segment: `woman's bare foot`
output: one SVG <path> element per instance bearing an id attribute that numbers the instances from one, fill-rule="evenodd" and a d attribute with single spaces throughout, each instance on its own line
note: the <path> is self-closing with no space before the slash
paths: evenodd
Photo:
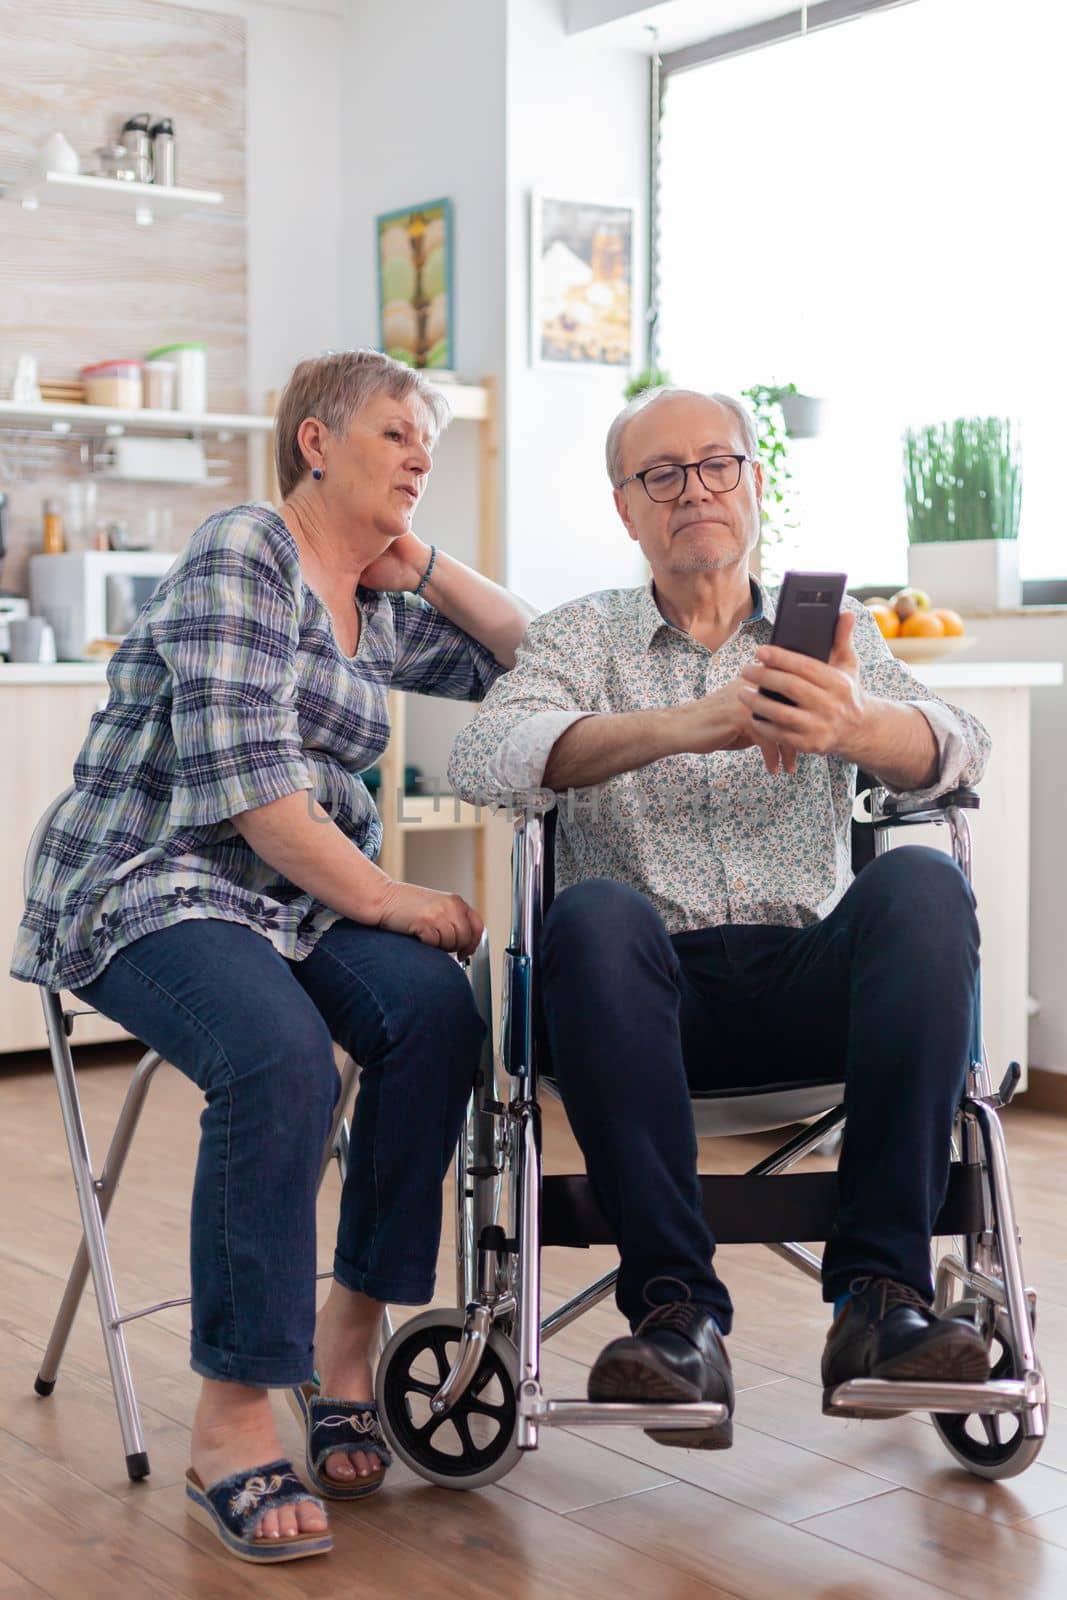
<path id="1" fill-rule="evenodd" d="M 191 1465 L 206 1489 L 232 1475 L 278 1459 L 284 1454 L 276 1431 L 268 1390 L 205 1378 L 193 1426 L 191 1446 Z M 266 1512 L 255 1537 L 267 1540 L 326 1531 L 328 1524 L 324 1512 L 307 1500 Z"/>
<path id="2" fill-rule="evenodd" d="M 333 1281 L 326 1301 L 319 1313 L 316 1330 L 316 1365 L 322 1396 L 351 1401 L 371 1401 L 374 1397 L 372 1358 L 377 1354 L 384 1306 L 361 1293 L 352 1291 Z M 378 1471 L 381 1463 L 374 1453 L 358 1452 L 350 1455 L 332 1454 L 323 1465 L 323 1476 L 347 1483 Z"/>

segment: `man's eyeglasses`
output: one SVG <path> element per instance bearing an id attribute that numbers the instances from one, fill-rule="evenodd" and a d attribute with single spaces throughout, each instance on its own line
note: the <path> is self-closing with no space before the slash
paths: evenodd
<path id="1" fill-rule="evenodd" d="M 727 493 L 734 491 L 739 485 L 743 463 L 755 459 L 743 454 L 711 456 L 699 462 L 685 464 L 667 463 L 659 464 L 630 475 L 617 486 L 621 489 L 634 480 L 639 481 L 651 500 L 661 503 L 675 500 L 684 493 L 690 470 L 695 470 L 703 486 L 710 492 Z"/>

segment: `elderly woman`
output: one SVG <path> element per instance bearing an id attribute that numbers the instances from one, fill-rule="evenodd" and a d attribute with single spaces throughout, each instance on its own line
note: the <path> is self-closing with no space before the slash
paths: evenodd
<path id="1" fill-rule="evenodd" d="M 390 1460 L 375 1417 L 371 1368 L 385 1302 L 425 1304 L 433 1293 L 443 1183 L 480 1053 L 483 1027 L 456 956 L 471 953 L 483 932 L 479 914 L 458 896 L 391 879 L 374 864 L 382 828 L 360 773 L 382 755 L 389 736 L 386 697 L 390 688 L 476 701 L 513 659 L 531 612 L 510 595 L 411 532 L 447 407 L 418 374 L 370 351 L 307 360 L 297 367 L 280 401 L 275 439 L 282 508 L 245 504 L 207 519 L 145 608 L 109 665 L 110 700 L 96 716 L 75 769 L 75 788 L 50 829 L 15 952 L 15 976 L 76 994 L 176 1064 L 206 1095 L 192 1212 L 192 1365 L 204 1380 L 192 1433 L 188 1504 L 241 1557 L 288 1560 L 330 1548 L 325 1511 L 283 1461 L 267 1391 L 291 1386 L 307 1430 L 307 1468 L 321 1493 L 347 1499 L 376 1489 Z M 338 1090 L 333 1040 L 362 1064 L 329 1296 L 315 1324 L 315 1206 L 317 1178 Z"/>

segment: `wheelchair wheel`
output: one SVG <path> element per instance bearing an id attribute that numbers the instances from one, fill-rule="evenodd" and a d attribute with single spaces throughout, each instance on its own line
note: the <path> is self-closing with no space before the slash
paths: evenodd
<path id="1" fill-rule="evenodd" d="M 514 1344 L 496 1329 L 492 1329 L 479 1368 L 467 1390 L 447 1414 L 437 1418 L 430 1410 L 430 1400 L 448 1373 L 458 1349 L 465 1314 L 459 1309 L 430 1310 L 409 1321 L 394 1334 L 380 1360 L 376 1381 L 376 1397 L 384 1432 L 396 1455 L 422 1477 L 441 1487 L 469 1490 L 487 1485 L 507 1474 L 521 1458 L 516 1439 L 518 1357 Z"/>
<path id="2" fill-rule="evenodd" d="M 954 1458 L 971 1473 L 987 1479 L 1005 1479 L 1021 1474 L 1037 1457 L 1044 1441 L 1023 1435 L 1021 1418 L 1014 1413 L 933 1414 L 932 1422 Z M 998 1308 L 990 1347 L 991 1379 L 1015 1379 L 1022 1375 L 1022 1365 L 1011 1341 L 1010 1326 L 1006 1314 Z M 978 1324 L 981 1308 L 975 1298 L 959 1300 L 943 1314 Z"/>

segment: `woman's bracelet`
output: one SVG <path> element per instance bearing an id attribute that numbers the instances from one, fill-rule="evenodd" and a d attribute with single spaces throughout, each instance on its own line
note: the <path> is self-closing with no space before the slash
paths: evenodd
<path id="1" fill-rule="evenodd" d="M 431 579 L 436 559 L 437 551 L 436 545 L 431 544 L 430 549 L 431 553 L 429 563 L 423 577 L 414 591 L 415 596 L 420 595 Z"/>

